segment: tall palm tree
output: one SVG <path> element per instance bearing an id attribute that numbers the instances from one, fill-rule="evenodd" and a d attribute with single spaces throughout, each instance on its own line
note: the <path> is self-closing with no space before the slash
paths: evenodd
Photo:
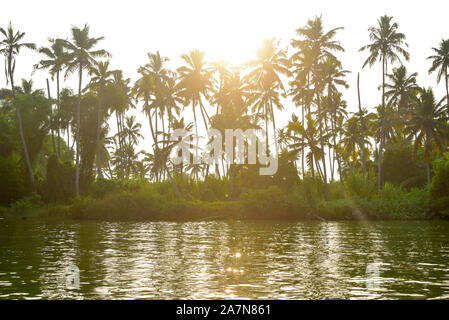
<path id="1" fill-rule="evenodd" d="M 438 68 L 437 81 L 439 83 L 444 74 L 446 90 L 447 105 L 449 109 L 449 76 L 448 72 L 449 68 L 449 39 L 443 40 L 440 42 L 440 46 L 437 48 L 431 48 L 436 54 L 427 58 L 428 59 L 432 60 L 432 65 L 430 69 L 429 68 L 429 73 L 435 72 Z"/>
<path id="2" fill-rule="evenodd" d="M 214 102 L 221 106 L 220 112 L 211 118 L 211 123 L 213 127 L 221 132 L 222 136 L 225 136 L 225 129 L 242 129 L 240 130 L 253 129 L 257 130 L 261 128 L 257 124 L 256 116 L 248 114 L 248 106 L 252 95 L 250 87 L 240 75 L 240 71 L 234 71 L 227 77 L 225 79 L 220 93 L 216 95 Z M 233 159 L 228 159 L 229 165 L 228 173 L 229 177 L 229 199 L 232 199 L 234 188 L 234 170 Z M 223 144 L 222 148 L 225 150 L 226 148 Z M 223 160 L 224 153 L 222 157 Z"/>
<path id="3" fill-rule="evenodd" d="M 60 108 L 60 72 L 62 72 L 64 66 L 67 61 L 67 54 L 64 47 L 64 41 L 61 39 L 48 39 L 51 44 L 49 47 L 41 47 L 38 52 L 42 54 L 46 57 L 35 65 L 35 69 L 48 69 L 52 80 L 53 80 L 56 74 L 57 96 L 57 108 L 59 114 Z M 60 158 L 60 127 L 58 123 L 57 133 L 58 135 L 58 145 L 57 143 L 58 151 L 58 155 Z"/>
<path id="4" fill-rule="evenodd" d="M 332 52 L 337 51 L 345 51 L 338 41 L 333 39 L 338 31 L 344 28 L 340 27 L 332 29 L 326 32 L 324 31 L 323 22 L 321 17 L 315 17 L 315 19 L 308 21 L 305 27 L 297 29 L 296 32 L 302 39 L 296 40 L 292 40 L 292 46 L 300 50 L 293 54 L 293 58 L 297 55 L 310 55 L 307 59 L 309 64 L 306 75 L 307 79 L 307 90 L 310 90 L 310 85 L 312 81 L 315 85 L 311 97 L 316 96 L 315 103 L 318 110 L 318 124 L 321 136 L 323 136 L 323 128 L 325 120 L 323 117 L 321 98 L 322 91 L 325 89 L 325 85 L 320 78 L 320 70 L 325 60 L 328 59 L 338 61 Z M 323 172 L 325 200 L 327 200 L 327 175 L 326 160 L 324 154 L 325 150 L 324 145 L 324 139 L 321 137 L 321 143 L 323 155 L 321 157 L 323 164 Z M 309 99 L 308 102 L 311 103 L 313 99 Z"/>
<path id="5" fill-rule="evenodd" d="M 155 114 L 155 123 L 156 139 L 155 143 L 158 143 L 158 115 L 161 119 L 163 128 L 163 133 L 165 134 L 164 116 L 167 112 L 165 104 L 163 102 L 163 92 L 164 86 L 166 82 L 171 77 L 172 73 L 170 70 L 165 67 L 165 63 L 170 60 L 166 57 L 160 55 L 159 50 L 155 53 L 147 53 L 150 62 L 139 68 L 139 72 L 147 74 L 151 76 L 153 80 L 153 85 L 154 87 L 152 93 L 153 99 L 151 99 L 150 107 L 155 109 L 154 116 Z"/>
<path id="6" fill-rule="evenodd" d="M 101 131 L 103 120 L 103 115 L 104 93 L 105 87 L 112 82 L 113 75 L 118 71 L 114 70 L 109 70 L 109 61 L 101 62 L 96 62 L 91 66 L 89 70 L 89 74 L 91 77 L 90 82 L 86 88 L 93 90 L 97 92 L 99 97 L 99 101 L 97 117 L 97 132 L 96 136 L 97 148 L 97 178 L 102 178 L 101 160 L 102 148 L 100 138 Z"/>
<path id="7" fill-rule="evenodd" d="M 112 112 L 115 112 L 116 120 L 117 132 L 116 136 L 118 141 L 118 152 L 116 152 L 116 160 L 119 164 L 121 160 L 124 163 L 123 155 L 124 147 L 123 134 L 122 136 L 123 128 L 124 116 L 127 110 L 135 107 L 133 101 L 130 84 L 130 78 L 124 78 L 121 69 L 113 74 L 113 82 L 106 87 L 106 93 L 107 103 Z M 123 165 L 118 165 L 118 177 L 123 179 L 123 171 L 122 169 Z"/>
<path id="8" fill-rule="evenodd" d="M 139 69 L 141 76 L 136 82 L 133 88 L 133 94 L 136 98 L 136 100 L 143 99 L 144 103 L 143 109 L 146 113 L 149 119 L 149 123 L 152 137 L 154 142 L 156 141 L 156 135 L 151 118 L 151 110 L 149 106 L 150 97 L 154 89 L 154 81 L 153 77 L 149 74 L 145 73 L 145 70 Z M 179 199 L 181 196 L 178 187 L 175 182 L 167 167 L 167 164 L 163 161 L 162 166 L 168 176 L 174 190 Z M 154 157 L 153 161 L 156 163 L 160 163 L 160 159 L 162 158 L 162 153 L 157 143 L 154 143 L 155 150 L 155 154 L 159 154 L 161 157 L 159 158 Z"/>
<path id="9" fill-rule="evenodd" d="M 427 181 L 430 185 L 431 177 L 430 166 L 432 153 L 435 151 L 441 154 L 448 141 L 448 127 L 447 123 L 448 117 L 445 112 L 442 100 L 437 103 L 434 96 L 432 89 L 419 88 L 419 94 L 413 97 L 411 117 L 407 124 L 407 130 L 410 134 L 410 138 L 415 136 L 414 147 L 415 153 L 419 147 L 424 147 L 424 155 L 426 163 L 427 175 Z"/>
<path id="10" fill-rule="evenodd" d="M 339 86 L 346 88 L 349 87 L 344 78 L 349 71 L 343 70 L 340 61 L 331 56 L 327 56 L 323 62 L 319 66 L 319 80 L 325 85 L 324 90 L 327 91 L 327 96 L 323 97 L 322 101 L 321 110 L 318 110 L 320 119 L 324 122 L 324 125 L 327 130 L 328 125 L 326 119 L 330 118 L 331 127 L 332 133 L 335 133 L 336 124 L 335 123 L 338 112 L 345 112 L 340 108 L 347 106 L 341 98 L 341 94 L 337 91 Z M 334 168 L 334 162 L 330 158 L 331 153 L 329 149 L 329 164 L 331 172 L 331 180 L 333 180 Z M 333 145 L 336 146 L 336 134 L 333 134 Z M 325 186 L 328 185 L 326 181 Z M 334 150 L 334 155 L 335 153 L 335 147 Z"/>
<path id="11" fill-rule="evenodd" d="M 79 196 L 79 188 L 80 166 L 79 167 L 80 155 L 79 145 L 80 139 L 80 107 L 81 101 L 82 75 L 84 70 L 89 70 L 94 64 L 97 58 L 108 57 L 112 56 L 108 52 L 102 49 L 98 50 L 93 50 L 94 48 L 104 37 L 92 38 L 89 34 L 89 27 L 86 23 L 82 29 L 75 26 L 71 27 L 71 41 L 64 40 L 64 46 L 67 50 L 68 60 L 66 67 L 66 76 L 74 72 L 78 71 L 78 97 L 76 115 L 77 123 L 75 139 L 76 139 L 76 169 L 75 188 L 76 196 Z"/>
<path id="12" fill-rule="evenodd" d="M 378 27 L 370 27 L 368 30 L 371 43 L 365 46 L 361 47 L 359 51 L 369 50 L 369 57 L 364 61 L 363 68 L 367 65 L 372 66 L 379 60 L 382 64 L 382 104 L 380 118 L 381 125 L 380 126 L 381 137 L 379 145 L 378 158 L 378 189 L 381 190 L 381 170 L 382 154 L 385 142 L 384 134 L 385 126 L 385 78 L 387 71 L 388 62 L 393 63 L 400 60 L 400 54 L 407 60 L 409 59 L 409 54 L 403 47 L 409 47 L 405 42 L 406 36 L 402 33 L 398 32 L 399 25 L 395 22 L 392 22 L 393 17 L 385 15 L 378 19 Z"/>
<path id="13" fill-rule="evenodd" d="M 273 128 L 276 155 L 279 153 L 276 136 L 276 128 L 273 104 L 280 110 L 284 109 L 280 100 L 280 94 L 285 95 L 286 91 L 280 77 L 282 74 L 289 75 L 288 65 L 288 61 L 286 57 L 286 50 L 279 49 L 280 41 L 273 39 L 264 39 L 261 47 L 256 52 L 256 59 L 249 61 L 247 65 L 252 69 L 247 76 L 248 82 L 254 84 L 253 92 L 254 104 L 253 109 L 264 114 L 267 149 L 267 155 L 269 151 L 268 128 L 268 124 L 271 120 Z"/>
<path id="14" fill-rule="evenodd" d="M 180 55 L 187 65 L 181 67 L 177 69 L 179 76 L 179 81 L 178 85 L 180 89 L 180 96 L 184 98 L 184 106 L 191 104 L 193 109 L 196 139 L 196 151 L 195 155 L 198 159 L 198 124 L 196 116 L 196 108 L 198 105 L 200 110 L 206 130 L 208 129 L 206 118 L 206 116 L 209 121 L 209 117 L 203 104 L 203 100 L 209 100 L 212 87 L 212 79 L 213 71 L 206 67 L 206 63 L 204 60 L 205 53 L 197 49 L 193 49 L 188 55 L 186 54 Z M 206 166 L 206 172 L 204 190 L 207 191 L 208 170 L 209 166 Z"/>
<path id="15" fill-rule="evenodd" d="M 3 54 L 5 58 L 5 70 L 7 81 L 11 83 L 11 87 L 13 98 L 13 104 L 16 111 L 17 118 L 20 137 L 23 147 L 24 153 L 32 190 L 34 192 L 36 191 L 33 173 L 27 146 L 24 135 L 21 115 L 18 107 L 16 104 L 16 96 L 14 82 L 14 74 L 17 56 L 22 48 L 34 49 L 37 47 L 32 43 L 21 42 L 26 33 L 18 31 L 14 32 L 13 28 L 10 22 L 6 30 L 0 27 L 0 32 L 3 34 L 4 38 L 0 43 L 0 54 Z"/>

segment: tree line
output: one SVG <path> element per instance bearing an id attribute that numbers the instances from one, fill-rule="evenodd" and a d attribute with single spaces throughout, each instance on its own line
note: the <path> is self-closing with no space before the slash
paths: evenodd
<path id="1" fill-rule="evenodd" d="M 346 81 L 347 73 L 337 55 L 345 50 L 337 38 L 342 27 L 326 30 L 321 17 L 315 17 L 296 30 L 296 37 L 290 41 L 290 49 L 281 47 L 278 39 L 265 39 L 252 60 L 240 66 L 232 66 L 224 59 L 208 63 L 203 51 L 195 49 L 181 56 L 183 64 L 173 71 L 167 67 L 168 58 L 157 52 L 147 54 L 148 62 L 138 68 L 139 77 L 134 83 L 119 70 L 111 70 L 109 51 L 99 48 L 103 37 L 92 36 L 88 25 L 71 27 L 69 39 L 50 39 L 47 46 L 40 47 L 25 41 L 25 33 L 15 30 L 10 23 L 6 29 L 0 28 L 3 38 L 0 44 L 0 52 L 5 56 L 5 77 L 10 87 L 0 91 L 2 101 L 0 126 L 5 128 L 0 140 L 2 147 L 0 156 L 23 165 L 31 191 L 36 192 L 36 178 L 46 177 L 50 156 L 74 165 L 73 189 L 76 197 L 96 179 L 143 179 L 153 181 L 169 180 L 177 195 L 181 196 L 184 179 L 203 180 L 206 193 L 210 174 L 229 181 L 232 195 L 232 182 L 239 168 L 224 161 L 214 167 L 201 163 L 171 164 L 169 156 L 175 145 L 169 138 L 174 129 L 186 129 L 197 139 L 193 153 L 205 152 L 199 145 L 199 127 L 219 129 L 264 129 L 269 146 L 266 153 L 274 153 L 295 169 L 295 174 L 303 178 L 309 175 L 322 179 L 326 200 L 328 182 L 338 180 L 344 182 L 345 172 L 362 169 L 364 177 L 372 170 L 377 171 L 377 188 L 382 189 L 382 157 L 387 144 L 408 143 L 413 144 L 414 154 L 421 152 L 426 163 L 427 184 L 431 182 L 431 161 L 447 149 L 449 138 L 448 120 L 449 114 L 449 39 L 443 40 L 433 50 L 434 54 L 428 58 L 430 64 L 429 73 L 436 73 L 437 83 L 444 81 L 446 97 L 436 97 L 432 89 L 418 86 L 417 73 L 409 72 L 402 62 L 409 60 L 406 37 L 392 17 L 386 15 L 379 18 L 376 25 L 368 29 L 369 42 L 359 50 L 365 59 L 363 67 L 381 67 L 382 77 L 380 103 L 368 108 L 362 105 L 358 86 L 358 112 L 348 112 L 341 90 L 349 87 Z M 15 85 L 14 73 L 20 52 L 25 49 L 38 51 L 42 57 L 34 66 L 35 70 L 46 70 L 52 80 L 56 81 L 56 97 L 51 97 L 48 79 L 47 90 L 34 90 L 32 80 L 22 80 L 22 86 Z M 147 117 L 150 130 L 149 135 L 144 134 L 132 110 L 138 108 Z M 139 141 L 146 135 L 153 141 L 152 152 L 137 151 Z M 275 112 L 292 113 L 287 125 L 279 128 L 276 122 Z M 61 88 L 61 80 L 73 76 L 79 81 L 75 92 L 69 88 Z M 187 111 L 193 113 L 193 123 L 187 123 L 184 116 Z M 109 126 L 114 121 L 117 131 L 112 133 Z M 285 101 L 291 101 L 294 108 L 285 105 Z M 10 161 L 4 168 L 14 168 Z"/>

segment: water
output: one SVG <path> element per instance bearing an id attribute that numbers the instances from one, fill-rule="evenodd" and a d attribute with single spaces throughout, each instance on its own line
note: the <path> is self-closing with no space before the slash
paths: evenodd
<path id="1" fill-rule="evenodd" d="M 449 222 L 211 222 L 179 223 L 157 222 L 119 223 L 86 221 L 80 222 L 40 222 L 32 220 L 4 221 L 0 222 L 0 299 L 264 299 L 449 299 Z M 68 265 L 79 267 L 79 289 L 72 289 L 66 285 Z"/>

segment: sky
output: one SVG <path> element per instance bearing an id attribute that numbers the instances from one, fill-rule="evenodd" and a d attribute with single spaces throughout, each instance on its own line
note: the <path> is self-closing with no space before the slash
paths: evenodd
<path id="1" fill-rule="evenodd" d="M 411 60 L 405 64 L 410 72 L 418 72 L 418 83 L 422 86 L 433 86 L 438 98 L 444 96 L 444 83 L 436 84 L 436 74 L 428 75 L 430 62 L 426 59 L 443 38 L 449 38 L 449 24 L 447 20 L 449 2 L 441 0 L 413 1 L 392 0 L 364 1 L 335 1 L 316 0 L 312 1 L 216 0 L 113 1 L 94 0 L 60 1 L 49 0 L 29 1 L 16 0 L 7 2 L 0 11 L 0 25 L 5 28 L 10 20 L 16 29 L 26 33 L 25 40 L 35 43 L 39 46 L 47 46 L 49 37 L 69 38 L 71 25 L 82 26 L 87 22 L 90 26 L 91 36 L 104 36 L 98 47 L 108 50 L 112 54 L 111 63 L 112 69 L 123 69 L 125 77 L 130 77 L 133 81 L 137 79 L 137 68 L 147 62 L 146 53 L 159 50 L 161 54 L 170 58 L 170 66 L 175 68 L 181 65 L 180 55 L 196 48 L 205 50 L 208 62 L 223 56 L 235 66 L 253 58 L 256 50 L 264 38 L 276 37 L 281 40 L 281 46 L 287 47 L 297 28 L 304 26 L 307 20 L 322 15 L 325 30 L 337 27 L 345 27 L 335 35 L 346 51 L 337 55 L 342 62 L 344 69 L 352 72 L 346 77 L 350 88 L 343 91 L 350 111 L 357 110 L 357 90 L 356 86 L 357 72 L 361 73 L 361 98 L 363 107 L 372 108 L 381 102 L 381 96 L 378 87 L 381 82 L 381 68 L 380 64 L 362 69 L 363 63 L 367 56 L 366 52 L 358 52 L 359 48 L 369 42 L 368 27 L 377 25 L 377 19 L 384 14 L 392 16 L 399 25 L 399 31 L 406 34 Z M 40 58 L 39 53 L 23 50 L 18 58 L 15 75 L 16 83 L 22 78 L 30 79 L 31 75 L 37 88 L 46 88 L 45 80 L 48 76 L 45 71 L 37 71 L 32 75 L 33 66 Z M 284 104 L 285 112 L 276 114 L 278 124 L 285 122 L 295 110 L 294 104 L 287 99 Z M 76 76 L 70 76 L 63 85 L 77 88 Z M 141 115 L 137 120 L 143 124 L 143 131 L 147 130 L 147 120 Z M 0 86 L 6 86 L 6 79 L 0 75 Z M 50 88 L 54 95 L 56 85 L 53 81 Z M 0 68 L 4 68 L 1 59 Z"/>

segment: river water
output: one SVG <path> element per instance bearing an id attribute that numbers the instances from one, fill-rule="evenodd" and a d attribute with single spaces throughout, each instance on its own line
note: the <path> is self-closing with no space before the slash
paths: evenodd
<path id="1" fill-rule="evenodd" d="M 386 222 L 277 222 L 273 221 L 255 222 L 195 222 L 181 223 L 159 222 L 109 222 L 81 221 L 49 222 L 29 220 L 0 220 L 0 299 L 449 299 L 449 222 L 440 221 Z"/>

